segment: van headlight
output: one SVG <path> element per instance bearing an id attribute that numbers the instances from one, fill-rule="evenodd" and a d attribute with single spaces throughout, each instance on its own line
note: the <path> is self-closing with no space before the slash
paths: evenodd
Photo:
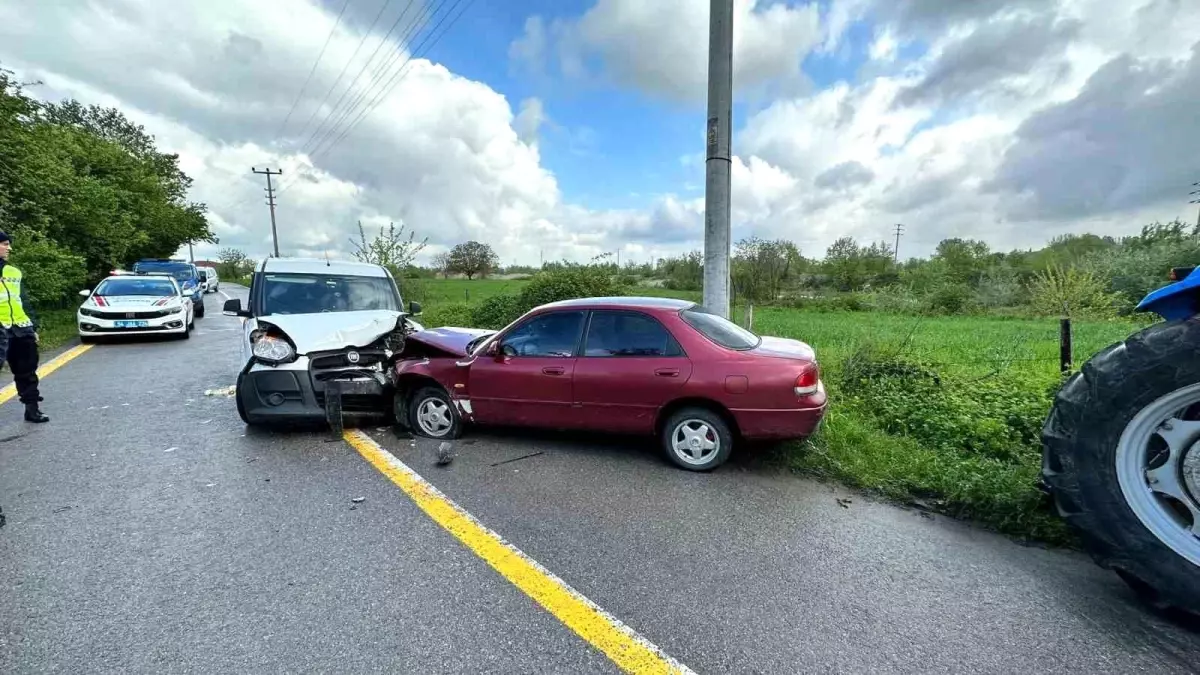
<path id="1" fill-rule="evenodd" d="M 260 331 L 255 331 L 251 336 L 253 356 L 261 360 L 272 363 L 283 363 L 295 359 L 296 355 L 295 351 L 287 341 L 279 337 L 268 335 Z"/>

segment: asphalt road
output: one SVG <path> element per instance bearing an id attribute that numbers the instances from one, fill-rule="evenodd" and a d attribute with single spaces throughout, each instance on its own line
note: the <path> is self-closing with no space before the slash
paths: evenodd
<path id="1" fill-rule="evenodd" d="M 232 399 L 204 392 L 232 384 L 238 367 L 238 320 L 220 315 L 221 296 L 211 295 L 191 341 L 137 341 L 96 346 L 43 380 L 49 425 L 25 425 L 15 401 L 0 407 L 0 501 L 9 522 L 0 532 L 0 673 L 49 672 L 618 672 L 614 664 L 447 533 L 349 445 L 312 432 L 257 432 L 240 424 Z M 848 491 L 770 472 L 744 460 L 705 476 L 674 469 L 648 444 L 629 440 L 476 430 L 457 443 L 457 459 L 447 467 L 434 467 L 434 445 L 370 427 L 369 435 L 484 523 L 584 595 L 696 672 L 987 672 L 1184 673 L 1200 662 L 1200 636 L 1146 612 L 1121 582 L 1077 554 L 1026 547 L 969 526 L 872 502 Z"/>

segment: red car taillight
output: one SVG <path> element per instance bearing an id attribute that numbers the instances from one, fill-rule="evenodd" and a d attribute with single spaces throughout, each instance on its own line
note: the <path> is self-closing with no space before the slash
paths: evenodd
<path id="1" fill-rule="evenodd" d="M 799 397 L 808 396 L 817 393 L 819 386 L 820 375 L 819 368 L 816 363 L 810 362 L 804 366 L 804 369 L 796 379 L 794 387 L 795 395 Z"/>

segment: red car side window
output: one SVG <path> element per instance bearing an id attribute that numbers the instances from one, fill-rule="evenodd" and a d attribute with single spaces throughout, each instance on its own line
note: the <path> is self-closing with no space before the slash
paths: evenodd
<path id="1" fill-rule="evenodd" d="M 585 313 L 580 311 L 554 312 L 531 317 L 502 338 L 501 351 L 510 356 L 543 357 L 569 357 L 574 356 L 582 330 Z"/>
<path id="2" fill-rule="evenodd" d="M 667 357 L 682 356 L 682 350 L 669 331 L 653 318 L 639 312 L 625 311 L 599 311 L 592 312 L 583 354 L 589 357 Z"/>

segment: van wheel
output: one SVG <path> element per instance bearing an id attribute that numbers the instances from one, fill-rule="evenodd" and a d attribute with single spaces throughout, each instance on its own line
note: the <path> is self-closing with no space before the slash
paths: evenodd
<path id="1" fill-rule="evenodd" d="M 733 435 L 728 425 L 720 415 L 706 408 L 693 407 L 683 409 L 673 414 L 663 426 L 661 440 L 664 451 L 677 466 L 694 471 L 706 471 L 718 467 L 728 459 L 732 451 Z"/>

